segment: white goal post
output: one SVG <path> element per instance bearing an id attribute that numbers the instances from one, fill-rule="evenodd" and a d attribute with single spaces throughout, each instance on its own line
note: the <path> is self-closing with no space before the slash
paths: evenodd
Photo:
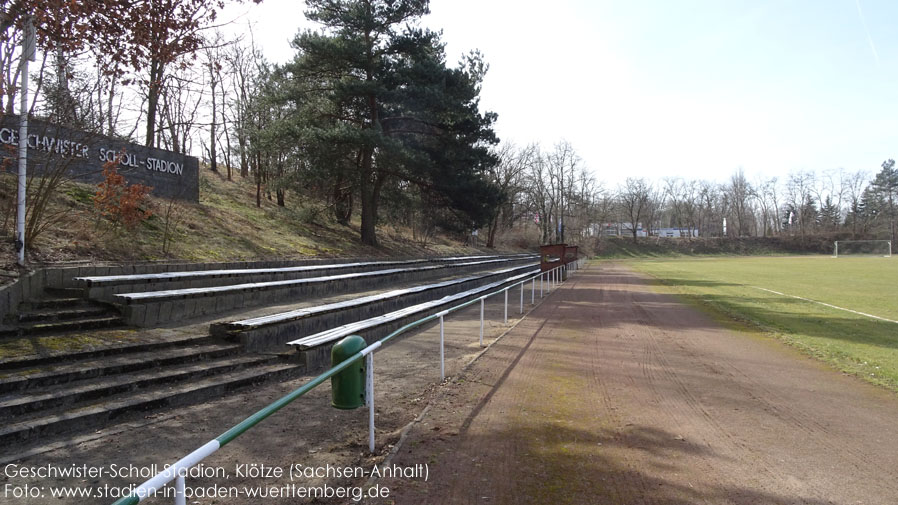
<path id="1" fill-rule="evenodd" d="M 892 244 L 890 240 L 848 240 L 844 241 L 834 241 L 834 252 L 833 257 L 861 255 L 872 255 L 886 257 L 891 257 L 892 248 Z"/>

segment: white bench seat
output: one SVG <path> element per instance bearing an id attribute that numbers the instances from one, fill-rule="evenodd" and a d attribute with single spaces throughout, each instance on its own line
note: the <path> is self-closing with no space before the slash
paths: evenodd
<path id="1" fill-rule="evenodd" d="M 530 268 L 537 265 L 533 264 L 488 272 L 482 275 L 470 276 L 419 286 L 392 290 L 376 294 L 333 303 L 299 309 L 236 321 L 232 321 L 222 324 L 229 330 L 240 330 L 251 329 L 294 321 L 315 315 L 348 309 L 392 298 L 396 298 L 411 294 L 423 292 L 465 283 L 489 277 L 508 273 L 525 268 Z"/>
<path id="2" fill-rule="evenodd" d="M 378 316 L 344 325 L 299 339 L 287 343 L 301 350 L 306 350 L 332 342 L 349 335 L 356 334 L 365 330 L 414 315 L 429 311 L 441 306 L 458 302 L 467 298 L 484 294 L 503 285 L 516 282 L 539 273 L 539 268 L 530 271 L 452 295 L 446 296 L 439 299 L 415 305 Z"/>
<path id="3" fill-rule="evenodd" d="M 144 303 L 172 299 L 212 296 L 251 291 L 295 287 L 304 285 L 370 277 L 385 276 L 395 274 L 426 271 L 454 267 L 465 267 L 512 261 L 516 259 L 504 259 L 497 259 L 457 263 L 451 263 L 447 265 L 434 265 L 406 268 L 397 268 L 308 278 L 274 281 L 196 288 L 186 288 L 169 290 L 114 294 L 116 300 L 125 304 Z"/>

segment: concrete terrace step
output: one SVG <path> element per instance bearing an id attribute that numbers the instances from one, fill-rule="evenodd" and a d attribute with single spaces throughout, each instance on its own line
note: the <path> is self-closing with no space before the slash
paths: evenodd
<path id="1" fill-rule="evenodd" d="M 19 306 L 20 310 L 31 311 L 38 311 L 48 309 L 70 309 L 78 307 L 83 307 L 92 306 L 91 302 L 83 298 L 77 297 L 56 297 L 54 298 L 35 299 L 24 302 Z"/>
<path id="2" fill-rule="evenodd" d="M 235 344 L 221 344 L 213 343 L 135 352 L 125 354 L 72 360 L 56 365 L 48 365 L 37 371 L 33 367 L 25 367 L 4 372 L 0 382 L 0 394 L 29 390 L 115 374 L 131 372 L 162 366 L 200 361 L 234 355 L 242 351 L 242 346 Z"/>
<path id="3" fill-rule="evenodd" d="M 58 321 L 65 321 L 77 319 L 87 319 L 116 313 L 110 307 L 86 305 L 81 307 L 46 309 L 20 312 L 17 316 L 18 321 L 24 323 L 28 322 L 45 321 L 49 322 Z"/>
<path id="4" fill-rule="evenodd" d="M 532 264 L 495 271 L 488 272 L 482 275 L 478 275 L 449 279 L 436 283 L 387 291 L 373 295 L 348 300 L 343 302 L 300 309 L 293 311 L 272 314 L 244 320 L 224 322 L 212 325 L 223 332 L 237 331 L 302 319 L 316 313 L 338 311 L 351 307 L 365 304 L 371 301 L 378 300 L 431 290 L 465 283 L 510 273 L 518 270 L 531 269 L 538 264 Z"/>
<path id="5" fill-rule="evenodd" d="M 71 434 L 90 432 L 117 418 L 140 422 L 137 412 L 167 410 L 167 415 L 178 411 L 171 406 L 194 404 L 250 384 L 307 371 L 302 364 L 283 355 L 248 353 L 246 347 L 206 333 L 199 320 L 182 327 L 161 327 L 150 330 L 127 328 L 68 334 L 41 334 L 2 341 L 9 351 L 0 363 L 0 452 L 10 458 L 38 445 L 67 443 Z M 481 256 L 402 261 L 397 268 L 355 271 L 349 266 L 336 275 L 320 275 L 328 265 L 317 264 L 301 270 L 292 265 L 267 265 L 305 272 L 306 278 L 256 283 L 244 283 L 207 287 L 119 293 L 133 298 L 127 309 L 139 308 L 155 318 L 154 326 L 167 315 L 171 322 L 183 317 L 187 305 L 194 304 L 191 314 L 225 311 L 246 306 L 244 318 L 262 315 L 270 324 L 279 325 L 261 306 L 276 303 L 294 310 L 304 307 L 313 310 L 287 316 L 292 322 L 327 321 L 327 329 L 350 318 L 366 317 L 420 300 L 413 296 L 439 296 L 533 269 L 533 255 L 518 255 L 510 257 Z M 73 296 L 84 289 L 54 290 L 53 297 L 40 300 L 19 311 L 24 326 L 49 329 L 61 324 L 102 319 L 99 306 Z M 211 270 L 187 273 L 179 277 L 230 277 L 229 283 L 258 273 L 258 269 L 239 269 L 246 274 Z M 147 281 L 154 289 L 173 286 L 169 280 Z M 180 278 L 163 272 L 155 277 Z M 224 337 L 234 339 L 234 334 L 227 330 Z M 389 301 L 377 299 L 386 292 Z"/>
<path id="6" fill-rule="evenodd" d="M 368 271 L 388 267 L 399 267 L 429 264 L 443 264 L 447 262 L 472 261 L 501 258 L 497 255 L 480 255 L 445 258 L 355 262 L 305 265 L 261 268 L 242 268 L 183 270 L 142 274 L 100 275 L 75 277 L 71 280 L 83 289 L 88 298 L 115 302 L 114 294 L 123 293 L 209 287 L 242 283 L 254 283 L 296 279 L 314 276 L 320 276 Z M 512 258 L 525 255 L 509 255 L 504 258 Z"/>
<path id="7" fill-rule="evenodd" d="M 348 324 L 289 342 L 288 345 L 293 345 L 300 349 L 307 349 L 332 342 L 345 336 L 358 333 L 411 316 L 427 317 L 423 314 L 433 311 L 430 309 L 443 308 L 447 305 L 463 303 L 466 299 L 485 294 L 491 290 L 498 289 L 504 285 L 519 281 L 529 276 L 537 274 L 540 270 L 536 269 L 449 296 L 419 304 L 368 319 Z"/>
<path id="8" fill-rule="evenodd" d="M 530 257 L 518 257 L 458 262 L 449 262 L 433 265 L 379 270 L 291 280 L 209 287 L 120 294 L 114 296 L 124 305 L 124 317 L 129 324 L 147 327 L 156 326 L 168 322 L 209 315 L 250 306 L 269 304 L 302 297 L 317 297 L 355 290 L 369 289 L 377 285 L 407 281 L 429 280 L 445 272 L 460 273 L 478 271 L 500 264 L 511 264 L 530 261 Z"/>
<path id="9" fill-rule="evenodd" d="M 19 444 L 31 442 L 42 438 L 105 425 L 109 421 L 132 412 L 161 409 L 165 407 L 181 406 L 201 402 L 210 397 L 223 395 L 241 388 L 275 378 L 281 378 L 298 373 L 302 369 L 295 364 L 285 363 L 274 363 L 234 371 L 168 387 L 151 389 L 146 391 L 116 395 L 93 405 L 85 406 L 77 406 L 57 413 L 34 417 L 0 427 L 0 452 L 12 452 L 13 446 L 20 450 Z"/>
<path id="10" fill-rule="evenodd" d="M 45 322 L 41 321 L 21 324 L 14 330 L 16 335 L 33 335 L 41 333 L 58 333 L 106 328 L 111 328 L 124 325 L 125 323 L 122 317 L 118 315 L 110 316 L 90 317 L 71 320 Z"/>
<path id="11" fill-rule="evenodd" d="M 397 268 L 359 272 L 281 281 L 234 284 L 202 288 L 191 288 L 118 294 L 115 299 L 119 302 L 131 304 L 149 301 L 161 301 L 193 298 L 244 291 L 260 291 L 270 288 L 278 288 L 339 281 L 349 279 L 354 279 L 390 276 L 395 274 L 420 271 L 421 272 L 438 270 L 452 267 L 487 266 L 491 264 L 513 261 L 512 259 L 493 259 L 456 263 L 451 263 L 447 265 L 435 265 L 407 268 Z"/>
<path id="12" fill-rule="evenodd" d="M 41 410 L 71 406 L 77 403 L 105 398 L 112 395 L 134 391 L 160 385 L 187 381 L 271 362 L 277 358 L 261 355 L 241 355 L 241 356 L 210 359 L 197 363 L 190 363 L 108 376 L 76 384 L 63 384 L 29 391 L 24 394 L 14 393 L 0 397 L 0 420 L 8 419 Z"/>
<path id="13" fill-rule="evenodd" d="M 8 375 L 8 371 L 27 368 L 40 367 L 79 360 L 100 358 L 110 356 L 117 356 L 129 353 L 148 351 L 162 351 L 168 348 L 186 345 L 201 345 L 210 343 L 214 339 L 207 335 L 157 340 L 149 342 L 130 342 L 77 351 L 69 351 L 55 352 L 47 355 L 16 358 L 0 361 L 0 375 Z M 41 336 L 33 337 L 40 343 Z"/>
<path id="14" fill-rule="evenodd" d="M 45 287 L 44 292 L 54 297 L 61 298 L 78 298 L 83 299 L 82 294 L 82 290 L 77 288 L 69 287 Z"/>
<path id="15" fill-rule="evenodd" d="M 488 293 L 514 284 L 539 273 L 539 268 L 438 299 L 414 305 L 367 319 L 353 322 L 289 342 L 288 345 L 295 346 L 300 355 L 300 359 L 309 370 L 319 368 L 327 363 L 330 349 L 337 340 L 352 334 L 361 335 L 369 344 L 402 326 Z"/>
<path id="16" fill-rule="evenodd" d="M 111 301 L 118 301 L 113 295 L 121 293 L 136 293 L 150 291 L 202 288 L 250 282 L 267 282 L 302 278 L 314 275 L 329 275 L 337 273 L 351 273 L 392 266 L 397 267 L 427 263 L 426 259 L 413 260 L 361 262 L 270 268 L 232 269 L 166 272 L 150 274 L 76 277 L 74 281 L 79 285 L 84 286 L 88 298 Z"/>
<path id="17" fill-rule="evenodd" d="M 402 288 L 350 299 L 240 320 L 217 323 L 210 326 L 210 332 L 214 335 L 227 335 L 239 339 L 248 350 L 279 349 L 288 341 L 323 330 L 368 317 L 372 315 L 392 311 L 426 300 L 452 294 L 479 283 L 486 283 L 489 279 L 532 270 L 538 263 L 445 280 L 435 283 Z"/>

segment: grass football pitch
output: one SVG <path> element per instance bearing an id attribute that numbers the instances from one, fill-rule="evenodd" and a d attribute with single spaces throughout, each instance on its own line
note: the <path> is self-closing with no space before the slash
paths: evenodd
<path id="1" fill-rule="evenodd" d="M 666 289 L 731 320 L 741 321 L 773 335 L 845 372 L 857 375 L 898 392 L 898 266 L 898 259 L 874 257 L 839 258 L 810 256 L 806 257 L 747 257 L 684 259 L 658 259 L 627 262 L 632 266 L 656 278 Z"/>

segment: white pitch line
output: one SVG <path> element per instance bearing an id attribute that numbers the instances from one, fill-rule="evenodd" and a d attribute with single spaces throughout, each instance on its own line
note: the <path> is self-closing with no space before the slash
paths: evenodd
<path id="1" fill-rule="evenodd" d="M 823 302 L 802 297 L 783 293 L 769 289 L 755 286 L 750 286 L 749 287 L 771 293 L 782 296 L 798 299 L 804 301 L 819 304 L 831 308 L 848 312 L 883 321 L 898 324 L 898 321 L 862 312 L 837 306 Z"/>

